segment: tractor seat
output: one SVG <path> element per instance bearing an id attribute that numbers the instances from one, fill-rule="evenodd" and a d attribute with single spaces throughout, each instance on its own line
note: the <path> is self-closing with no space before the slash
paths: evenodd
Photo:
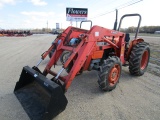
<path id="1" fill-rule="evenodd" d="M 128 33 L 126 33 L 125 40 L 127 42 L 129 42 L 130 38 L 130 34 Z"/>

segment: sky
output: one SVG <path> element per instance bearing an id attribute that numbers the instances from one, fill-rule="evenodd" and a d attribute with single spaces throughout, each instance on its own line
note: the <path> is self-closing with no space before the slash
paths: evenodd
<path id="1" fill-rule="evenodd" d="M 115 9 L 119 9 L 118 12 L 118 21 L 123 14 L 139 13 L 142 17 L 141 26 L 155 26 L 159 25 L 160 27 L 160 9 L 159 4 L 160 6 L 160 0 L 0 0 L 0 29 L 28 29 L 47 28 L 47 22 L 48 24 L 48 28 L 56 28 L 56 23 L 59 23 L 60 27 L 64 29 L 71 25 L 71 22 L 67 21 L 66 20 L 66 7 L 81 8 L 88 8 L 88 20 L 92 20 L 93 24 L 93 25 L 97 25 L 111 29 L 113 28 L 113 26 L 115 19 Z M 130 26 L 137 26 L 138 18 L 138 17 L 125 18 L 122 24 L 122 28 L 126 28 Z M 79 27 L 79 21 L 76 25 L 76 22 L 72 22 L 72 26 L 76 26 Z M 130 4 L 134 3 L 137 2 L 136 4 L 130 5 Z"/>

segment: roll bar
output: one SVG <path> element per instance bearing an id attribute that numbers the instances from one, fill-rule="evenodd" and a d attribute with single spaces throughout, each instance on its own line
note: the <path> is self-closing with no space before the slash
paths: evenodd
<path id="1" fill-rule="evenodd" d="M 141 15 L 139 14 L 126 14 L 121 17 L 118 29 L 119 32 L 122 22 L 123 18 L 128 17 L 134 16 L 138 16 L 139 18 L 139 20 L 138 25 L 136 30 L 135 39 L 137 38 L 137 34 L 138 34 L 141 21 Z"/>

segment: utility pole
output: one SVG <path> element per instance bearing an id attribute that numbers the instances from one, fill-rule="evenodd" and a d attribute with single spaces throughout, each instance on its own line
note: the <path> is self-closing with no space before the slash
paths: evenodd
<path id="1" fill-rule="evenodd" d="M 48 32 L 48 19 L 47 21 L 47 34 Z"/>

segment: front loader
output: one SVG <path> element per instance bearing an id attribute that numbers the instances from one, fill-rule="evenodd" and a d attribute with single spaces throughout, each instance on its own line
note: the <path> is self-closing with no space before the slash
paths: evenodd
<path id="1" fill-rule="evenodd" d="M 110 91 L 114 89 L 119 81 L 121 74 L 121 70 L 123 65 L 129 65 L 129 70 L 132 75 L 140 76 L 143 75 L 147 68 L 149 60 L 150 55 L 150 51 L 148 43 L 144 42 L 144 40 L 140 38 L 137 38 L 137 33 L 138 33 L 141 20 L 141 16 L 138 14 L 127 14 L 122 17 L 118 28 L 116 31 L 117 22 L 116 22 L 113 30 L 105 28 L 98 26 L 93 26 L 90 30 L 86 30 L 81 28 L 69 27 L 60 34 L 57 37 L 48 50 L 43 54 L 41 59 L 36 66 L 32 67 L 26 66 L 23 69 L 19 80 L 16 85 L 14 92 L 17 97 L 21 103 L 23 107 L 29 116 L 33 120 L 50 120 L 53 118 L 65 109 L 68 102 L 64 94 L 70 86 L 74 78 L 79 75 L 84 71 L 98 70 L 98 83 L 100 88 L 105 91 Z M 119 32 L 123 17 L 135 16 L 139 17 L 139 21 L 135 37 L 132 42 L 128 33 Z M 56 72 L 52 66 L 56 66 L 58 61 L 64 52 L 69 52 L 65 58 L 62 63 L 62 67 L 60 71 Z M 50 53 L 52 52 L 50 59 L 44 70 L 42 72 L 37 68 L 40 64 Z M 48 80 L 47 76 L 49 74 L 53 76 L 53 78 Z M 61 75 L 64 70 L 67 72 L 67 75 Z"/>

